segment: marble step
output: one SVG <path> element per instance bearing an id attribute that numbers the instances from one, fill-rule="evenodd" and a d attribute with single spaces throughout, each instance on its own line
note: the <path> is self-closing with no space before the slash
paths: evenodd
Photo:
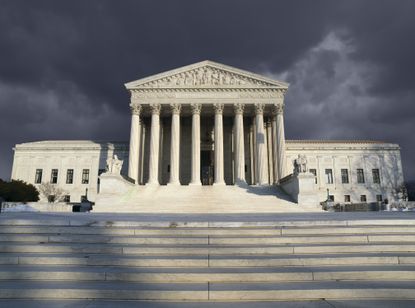
<path id="1" fill-rule="evenodd" d="M 415 244 L 411 243 L 379 244 L 344 244 L 332 243 L 334 244 L 294 245 L 236 245 L 152 245 L 121 245 L 105 243 L 96 244 L 90 243 L 81 244 L 67 243 L 50 243 L 36 244 L 19 242 L 14 243 L 2 242 L 0 245 L 0 253 L 72 253 L 117 254 L 128 255 L 132 254 L 143 255 L 237 255 L 242 254 L 251 255 L 274 254 L 314 254 L 337 253 L 361 253 L 370 252 L 374 253 L 387 252 L 415 252 Z"/>
<path id="2" fill-rule="evenodd" d="M 376 227 L 409 228 L 415 226 L 415 219 L 394 219 L 389 217 L 388 219 L 377 219 L 374 217 L 371 219 L 342 219 L 341 216 L 337 219 L 323 218 L 327 213 L 314 219 L 301 219 L 285 220 L 281 219 L 256 221 L 255 219 L 250 218 L 245 221 L 236 220 L 228 221 L 206 221 L 202 219 L 192 221 L 192 216 L 201 216 L 203 219 L 203 215 L 192 215 L 185 220 L 183 217 L 171 217 L 167 214 L 159 215 L 167 220 L 155 220 L 151 215 L 149 219 L 141 218 L 143 220 L 128 220 L 128 214 L 122 214 L 123 220 L 117 218 L 111 219 L 103 214 L 101 219 L 97 216 L 79 214 L 72 216 L 57 216 L 45 217 L 40 215 L 33 218 L 10 218 L 14 216 L 22 217 L 25 215 L 13 215 L 13 213 L 7 213 L 7 216 L 0 218 L 0 227 L 33 226 L 43 227 L 47 226 L 62 227 L 89 227 L 124 228 L 168 228 L 172 229 L 177 228 L 288 228 L 295 227 L 308 228 L 312 229 L 316 227 Z M 231 217 L 237 214 L 230 214 Z"/>
<path id="3" fill-rule="evenodd" d="M 222 237 L 231 236 L 295 236 L 318 235 L 341 235 L 345 234 L 356 235 L 396 235 L 400 234 L 405 235 L 415 235 L 415 227 L 407 226 L 379 226 L 357 227 L 316 227 L 312 228 L 302 227 L 265 227 L 261 228 L 257 227 L 228 227 L 218 228 L 214 227 L 208 228 L 184 228 L 170 227 L 158 228 L 110 227 L 91 227 L 45 226 L 0 226 L 0 234 L 5 235 L 22 235 L 26 234 L 35 235 L 60 235 L 58 234 L 72 235 L 130 236 L 175 236 L 179 237 L 218 236 Z"/>
<path id="4" fill-rule="evenodd" d="M 268 245 L 277 244 L 281 244 L 342 243 L 385 243 L 389 242 L 393 243 L 410 242 L 415 243 L 415 235 L 407 235 L 403 234 L 395 235 L 325 235 L 283 236 L 265 236 L 260 237 L 254 236 L 197 236 L 190 237 L 178 236 L 123 236 L 79 235 L 75 234 L 55 235 L 39 235 L 17 234 L 2 234 L 0 237 L 0 242 L 24 242 L 47 243 L 98 243 L 121 244 L 152 245 L 256 245 L 263 244 Z"/>
<path id="5" fill-rule="evenodd" d="M 321 267 L 291 267 L 281 268 L 273 267 L 217 268 L 213 267 L 191 268 L 134 268 L 102 266 L 35 266 L 31 265 L 9 266 L 2 265 L 0 269 L 0 280 L 65 280 L 88 281 L 114 281 L 156 283 L 186 283 L 221 282 L 225 283 L 240 282 L 283 282 L 294 281 L 361 280 L 415 280 L 415 267 L 406 265 L 384 266 L 375 265 L 369 266 L 339 266 L 335 268 Z"/>
<path id="6" fill-rule="evenodd" d="M 415 264 L 415 253 L 405 253 L 401 254 L 391 253 L 326 254 L 320 255 L 311 254 L 273 255 L 221 255 L 217 256 L 207 255 L 150 255 L 146 256 L 134 255 L 88 254 L 74 253 L 68 254 L 54 253 L 50 254 L 44 253 L 8 253 L 0 255 L 0 264 L 5 265 L 70 265 L 111 266 L 138 267 L 247 267 L 279 267 L 302 266 L 322 266 L 345 265 L 369 265 L 378 264 L 380 265 Z"/>
<path id="7" fill-rule="evenodd" d="M 109 281 L 103 282 L 87 282 L 79 281 L 75 282 L 59 281 L 14 281 L 10 282 L 0 282 L 0 299 L 11 299 L 15 298 L 24 299 L 101 299 L 128 300 L 166 300 L 187 301 L 192 300 L 196 301 L 269 300 L 317 300 L 322 298 L 327 299 L 398 299 L 402 300 L 409 299 L 415 299 L 415 282 L 411 281 L 317 281 L 308 282 L 256 283 L 177 283 L 162 284 L 142 283 L 130 283 Z"/>

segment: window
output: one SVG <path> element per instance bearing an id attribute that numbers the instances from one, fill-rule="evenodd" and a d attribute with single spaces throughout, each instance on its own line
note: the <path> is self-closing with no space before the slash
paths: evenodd
<path id="1" fill-rule="evenodd" d="M 70 201 L 70 195 L 65 195 L 63 201 L 64 202 L 69 203 Z"/>
<path id="2" fill-rule="evenodd" d="M 35 184 L 40 184 L 42 181 L 42 174 L 43 170 L 41 169 L 36 169 L 35 180 Z"/>
<path id="3" fill-rule="evenodd" d="M 326 184 L 333 184 L 333 180 L 332 169 L 325 169 L 326 180 Z"/>
<path id="4" fill-rule="evenodd" d="M 380 176 L 379 169 L 372 169 L 373 183 L 378 184 L 380 184 Z"/>
<path id="5" fill-rule="evenodd" d="M 316 169 L 309 169 L 309 172 L 313 174 L 315 178 L 315 184 L 317 184 L 317 174 Z"/>
<path id="6" fill-rule="evenodd" d="M 58 169 L 52 169 L 51 174 L 51 181 L 49 181 L 53 184 L 56 184 L 58 180 Z"/>
<path id="7" fill-rule="evenodd" d="M 364 203 L 366 203 L 367 202 L 366 195 L 361 195 L 360 197 L 360 201 Z"/>
<path id="8" fill-rule="evenodd" d="M 83 169 L 82 176 L 82 184 L 89 184 L 89 169 Z"/>
<path id="9" fill-rule="evenodd" d="M 48 202 L 51 203 L 55 202 L 55 195 L 49 195 L 48 198 Z"/>
<path id="10" fill-rule="evenodd" d="M 66 184 L 73 184 L 73 178 L 74 170 L 72 169 L 67 169 L 66 182 Z"/>
<path id="11" fill-rule="evenodd" d="M 361 184 L 364 183 L 365 183 L 364 174 L 364 173 L 363 169 L 357 169 L 357 183 Z"/>
<path id="12" fill-rule="evenodd" d="M 378 202 L 382 202 L 383 200 L 383 199 L 382 195 L 376 195 L 376 201 Z"/>
<path id="13" fill-rule="evenodd" d="M 350 200 L 350 195 L 344 195 L 344 202 L 350 202 L 351 198 Z"/>
<path id="14" fill-rule="evenodd" d="M 329 201 L 334 202 L 334 195 L 329 195 Z"/>
<path id="15" fill-rule="evenodd" d="M 348 184 L 349 182 L 349 180 L 348 169 L 341 169 L 341 175 L 342 183 L 344 184 Z"/>

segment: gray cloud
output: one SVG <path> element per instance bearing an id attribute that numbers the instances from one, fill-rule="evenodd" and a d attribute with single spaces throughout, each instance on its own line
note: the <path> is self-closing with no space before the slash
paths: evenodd
<path id="1" fill-rule="evenodd" d="M 127 140 L 129 131 L 128 96 L 123 87 L 124 82 L 202 60 L 208 59 L 280 78 L 292 83 L 287 98 L 286 126 L 288 138 L 378 139 L 400 143 L 403 149 L 404 166 L 407 178 L 415 179 L 414 150 L 411 134 L 414 130 L 415 100 L 413 72 L 415 68 L 415 41 L 411 39 L 415 21 L 411 15 L 415 8 L 414 1 L 357 1 L 351 0 L 340 3 L 332 1 L 276 1 L 272 0 L 204 1 L 104 1 L 17 1 L 0 0 L 0 130 L 0 177 L 9 178 L 13 145 L 20 142 L 43 139 L 110 139 Z"/>

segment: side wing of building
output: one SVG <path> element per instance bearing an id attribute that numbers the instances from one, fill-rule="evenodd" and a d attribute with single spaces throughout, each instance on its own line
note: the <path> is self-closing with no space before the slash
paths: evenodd
<path id="1" fill-rule="evenodd" d="M 301 153 L 307 157 L 307 167 L 316 177 L 316 185 L 321 201 L 327 200 L 328 195 L 336 202 L 342 203 L 353 202 L 360 202 L 391 201 L 396 198 L 396 189 L 404 182 L 400 151 L 399 145 L 395 144 L 370 141 L 324 141 L 302 140 L 286 140 L 286 171 L 291 174 L 294 159 Z"/>
<path id="2" fill-rule="evenodd" d="M 75 141 L 42 141 L 17 144 L 14 149 L 14 158 L 11 178 L 14 180 L 22 180 L 38 187 L 42 183 L 49 182 L 57 185 L 66 191 L 67 200 L 74 202 L 79 202 L 83 196 L 87 195 L 89 200 L 94 201 L 99 189 L 99 182 L 98 178 L 99 174 L 105 171 L 107 158 L 112 157 L 115 153 L 119 159 L 124 160 L 123 171 L 125 174 L 128 167 L 128 144 L 117 142 L 100 142 L 77 140 Z"/>

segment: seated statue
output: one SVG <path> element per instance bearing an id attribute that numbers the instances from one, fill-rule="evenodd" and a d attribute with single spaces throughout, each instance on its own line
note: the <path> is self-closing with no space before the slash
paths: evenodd
<path id="1" fill-rule="evenodd" d="M 307 160 L 305 155 L 301 155 L 301 153 L 294 161 L 294 169 L 293 173 L 296 174 L 303 173 L 307 172 Z"/>
<path id="2" fill-rule="evenodd" d="M 108 158 L 106 162 L 107 166 L 106 165 L 107 173 L 119 175 L 121 174 L 122 164 L 123 166 L 123 160 L 118 159 L 118 156 L 114 154 L 115 155 L 111 158 Z"/>

